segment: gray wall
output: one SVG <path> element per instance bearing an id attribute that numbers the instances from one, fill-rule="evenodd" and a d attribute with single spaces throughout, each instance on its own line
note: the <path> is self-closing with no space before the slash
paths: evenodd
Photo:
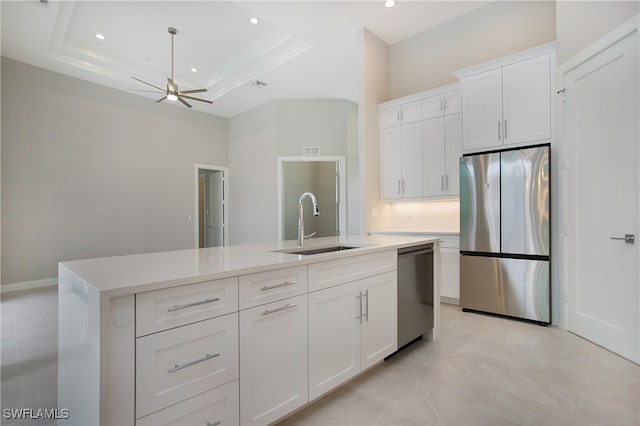
<path id="1" fill-rule="evenodd" d="M 195 220 L 195 163 L 228 166 L 227 137 L 227 119 L 188 110 L 177 105 L 157 104 L 148 99 L 51 72 L 2 57 L 2 169 L 2 284 L 53 278 L 57 276 L 57 261 L 195 247 L 194 223 L 188 220 L 189 215 Z M 106 203 L 106 210 L 99 212 L 98 203 Z"/>
<path id="2" fill-rule="evenodd" d="M 556 40 L 555 18 L 556 1 L 497 1 L 420 34 L 390 46 L 390 86 L 389 90 L 390 100 L 458 81 L 450 72 Z"/>
<path id="3" fill-rule="evenodd" d="M 319 146 L 323 156 L 347 156 L 347 165 L 357 153 L 357 130 L 357 105 L 348 100 L 280 100 L 271 102 L 229 119 L 229 157 L 231 173 L 230 185 L 231 239 L 232 244 L 262 241 L 277 240 L 277 156 L 302 156 L 303 146 Z M 347 183 L 347 201 L 353 196 L 350 188 L 357 188 L 357 182 L 349 175 Z M 348 207 L 347 215 L 352 224 L 351 215 L 358 214 Z"/>
<path id="4" fill-rule="evenodd" d="M 559 41 L 558 52 L 558 65 L 563 63 L 634 16 L 640 14 L 640 2 L 636 1 L 558 1 L 556 14 L 557 24 L 557 36 Z"/>

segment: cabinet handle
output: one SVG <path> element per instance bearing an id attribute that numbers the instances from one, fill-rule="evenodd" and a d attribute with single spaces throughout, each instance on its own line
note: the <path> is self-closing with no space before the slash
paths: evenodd
<path id="1" fill-rule="evenodd" d="M 171 312 L 191 307 L 205 304 L 215 302 L 220 300 L 220 298 L 216 298 L 210 299 L 206 299 L 201 301 L 180 305 L 175 305 L 167 309 L 168 312 Z"/>
<path id="2" fill-rule="evenodd" d="M 505 118 L 504 123 L 504 138 L 506 141 L 507 137 L 507 121 Z"/>
<path id="3" fill-rule="evenodd" d="M 368 289 L 364 292 L 363 298 L 366 298 L 365 306 L 366 310 L 366 313 L 363 313 L 362 316 L 366 318 L 366 322 L 368 322 L 369 318 L 368 311 Z"/>
<path id="4" fill-rule="evenodd" d="M 448 108 L 448 104 L 446 96 L 444 99 L 444 110 L 446 111 Z"/>
<path id="5" fill-rule="evenodd" d="M 295 279 L 294 281 L 288 281 L 273 285 L 269 286 L 263 286 L 261 289 L 261 291 L 266 291 L 278 288 L 292 285 L 296 284 L 296 283 Z"/>
<path id="6" fill-rule="evenodd" d="M 405 192 L 405 180 L 403 179 L 401 180 L 402 184 L 402 194 L 406 193 Z"/>
<path id="7" fill-rule="evenodd" d="M 501 138 L 501 120 L 498 120 L 498 140 L 502 139 Z"/>
<path id="8" fill-rule="evenodd" d="M 359 311 L 359 313 L 357 317 L 355 318 L 359 319 L 361 325 L 362 323 L 362 292 L 359 292 L 359 295 L 355 297 L 358 299 Z"/>
<path id="9" fill-rule="evenodd" d="M 401 194 L 401 181 L 399 178 L 398 183 L 398 194 Z"/>
<path id="10" fill-rule="evenodd" d="M 212 423 L 207 421 L 206 426 L 219 426 L 221 423 L 221 421 L 216 421 Z"/>
<path id="11" fill-rule="evenodd" d="M 278 312 L 296 307 L 297 307 L 297 304 L 293 303 L 295 304 L 288 304 L 284 306 L 270 310 L 265 310 L 262 314 L 263 316 L 266 315 L 272 314 Z"/>
<path id="12" fill-rule="evenodd" d="M 440 110 L 443 111 L 444 111 L 444 107 L 443 100 L 441 97 L 440 104 Z"/>
<path id="13" fill-rule="evenodd" d="M 195 365 L 213 358 L 217 357 L 221 355 L 222 354 L 218 353 L 216 354 L 212 354 L 214 355 L 207 354 L 203 357 L 183 364 L 177 364 L 172 368 L 168 370 L 168 373 L 172 373 L 187 367 Z"/>
<path id="14" fill-rule="evenodd" d="M 444 175 L 441 175 L 441 191 L 444 191 Z"/>

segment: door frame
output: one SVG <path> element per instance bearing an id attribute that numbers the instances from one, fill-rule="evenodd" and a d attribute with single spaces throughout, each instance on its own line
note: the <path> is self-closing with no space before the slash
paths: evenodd
<path id="1" fill-rule="evenodd" d="M 229 169 L 228 167 L 195 163 L 194 166 L 194 217 L 194 247 L 199 249 L 199 191 L 199 169 L 217 171 L 221 171 L 223 175 L 223 246 L 229 245 L 229 228 L 228 224 L 229 214 L 229 202 L 228 198 L 229 192 Z"/>
<path id="2" fill-rule="evenodd" d="M 560 258 L 556 265 L 558 265 L 558 282 L 563 283 L 560 291 L 561 305 L 559 327 L 565 329 L 569 329 L 570 308 L 576 301 L 570 300 L 576 281 L 575 259 L 576 253 L 576 240 L 575 219 L 579 213 L 573 195 L 573 191 L 577 184 L 572 166 L 575 162 L 578 146 L 565 138 L 566 132 L 562 118 L 564 114 L 563 102 L 564 94 L 564 77 L 567 73 L 634 32 L 640 32 L 640 16 L 635 16 L 570 59 L 559 66 L 557 72 L 557 85 L 559 89 L 557 99 L 557 110 L 560 117 L 557 122 L 559 139 L 558 150 L 558 170 L 562 172 L 557 174 L 561 190 L 564 194 L 562 198 L 558 198 L 558 211 L 559 233 L 562 238 L 557 238 Z M 638 185 L 640 198 L 640 176 Z M 640 152 L 637 163 L 640 164 Z M 637 262 L 640 264 L 640 254 Z M 640 307 L 640 296 L 638 302 Z"/>
<path id="3" fill-rule="evenodd" d="M 282 206 L 284 196 L 283 189 L 283 168 L 285 162 L 326 162 L 333 161 L 338 163 L 339 177 L 339 217 L 337 222 L 340 229 L 340 235 L 347 235 L 346 212 L 346 187 L 345 156 L 278 156 L 277 161 L 277 241 L 283 241 L 283 216 L 284 212 Z"/>

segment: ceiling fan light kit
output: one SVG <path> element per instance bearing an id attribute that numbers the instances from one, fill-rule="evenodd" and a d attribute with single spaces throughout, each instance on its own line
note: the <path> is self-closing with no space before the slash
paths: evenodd
<path id="1" fill-rule="evenodd" d="M 175 27 L 169 27 L 168 31 L 171 36 L 171 76 L 167 78 L 167 82 L 166 89 L 157 86 L 142 80 L 135 77 L 131 78 L 135 80 L 157 89 L 157 93 L 161 93 L 165 95 L 155 102 L 160 102 L 166 99 L 170 101 L 179 101 L 187 107 L 189 108 L 193 107 L 184 99 L 194 100 L 211 104 L 214 103 L 210 100 L 189 96 L 190 94 L 207 92 L 207 88 L 180 91 L 174 80 L 174 36 L 178 33 Z"/>

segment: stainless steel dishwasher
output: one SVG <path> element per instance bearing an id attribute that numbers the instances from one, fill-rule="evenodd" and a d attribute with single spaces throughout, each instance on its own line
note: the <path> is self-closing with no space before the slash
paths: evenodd
<path id="1" fill-rule="evenodd" d="M 419 338 L 434 327 L 434 261 L 433 244 L 427 244 L 398 250 L 398 333 L 398 349 Z"/>

